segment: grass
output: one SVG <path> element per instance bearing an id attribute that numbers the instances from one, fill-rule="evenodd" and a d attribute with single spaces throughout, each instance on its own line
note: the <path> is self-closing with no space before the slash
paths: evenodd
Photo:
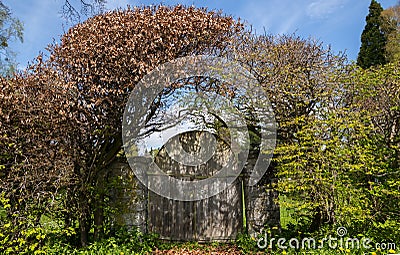
<path id="1" fill-rule="evenodd" d="M 283 228 L 287 228 L 288 224 L 296 224 L 297 222 L 295 218 L 293 218 L 294 210 L 295 209 L 290 209 L 280 204 L 289 203 L 290 203 L 290 200 L 284 195 L 279 195 L 280 209 L 280 219 L 281 227 Z"/>

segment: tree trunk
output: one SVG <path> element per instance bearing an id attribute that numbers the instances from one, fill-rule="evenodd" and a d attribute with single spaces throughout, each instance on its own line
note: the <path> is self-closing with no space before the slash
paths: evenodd
<path id="1" fill-rule="evenodd" d="M 90 226 L 89 228 L 89 223 L 87 219 L 86 215 L 85 215 L 79 219 L 80 235 L 80 242 L 82 247 L 84 247 L 88 245 L 88 237 Z"/>
<path id="2" fill-rule="evenodd" d="M 322 215 L 321 208 L 317 207 L 315 211 L 316 211 L 312 220 L 310 227 L 310 232 L 313 232 L 319 230 L 322 224 L 322 220 L 323 216 Z"/>
<path id="3" fill-rule="evenodd" d="M 96 207 L 94 213 L 94 238 L 95 240 L 99 240 L 103 235 L 103 228 L 104 214 L 104 210 L 103 206 L 104 194 L 100 195 L 99 199 L 96 203 Z"/>

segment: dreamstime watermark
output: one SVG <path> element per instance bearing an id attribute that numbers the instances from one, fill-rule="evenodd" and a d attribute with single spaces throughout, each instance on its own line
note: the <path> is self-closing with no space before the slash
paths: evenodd
<path id="1" fill-rule="evenodd" d="M 220 193 L 231 185 L 239 175 L 246 163 L 250 147 L 250 137 L 248 129 L 248 116 L 243 112 L 243 108 L 248 110 L 247 114 L 251 114 L 256 121 L 252 124 L 259 130 L 260 137 L 259 154 L 254 167 L 250 175 L 249 184 L 254 185 L 260 180 L 268 168 L 276 142 L 276 125 L 273 110 L 267 96 L 251 73 L 236 63 L 220 57 L 200 56 L 189 56 L 171 61 L 157 67 L 138 82 L 131 94 L 124 111 L 122 133 L 124 150 L 128 161 L 137 178 L 152 191 L 167 198 L 184 201 L 192 201 L 204 199 Z M 163 146 L 173 160 L 184 166 L 199 166 L 209 160 L 216 148 L 214 135 L 200 135 L 200 143 L 201 149 L 195 153 L 186 152 L 179 143 L 175 141 L 173 148 L 167 145 L 178 135 L 190 130 L 189 124 L 181 125 L 174 123 L 173 128 L 162 128 L 160 122 L 171 123 L 182 118 L 182 111 L 189 116 L 215 116 L 222 121 L 228 128 L 230 137 L 228 143 L 230 145 L 228 159 L 220 169 L 216 169 L 211 177 L 205 179 L 190 181 L 181 180 L 169 175 L 155 163 L 154 158 L 147 153 L 149 149 L 149 134 L 156 129 L 160 130 L 160 140 L 167 141 Z M 235 96 L 223 96 L 219 93 L 203 91 L 185 94 L 185 102 L 177 105 L 179 99 L 161 113 L 156 109 L 154 102 L 158 100 L 164 91 L 179 80 L 187 80 L 194 77 L 205 77 L 223 82 L 228 85 L 226 90 Z M 158 104 L 163 106 L 171 104 L 171 100 Z M 196 130 L 208 133 L 207 129 L 196 127 Z M 155 112 L 159 113 L 155 119 Z M 238 106 L 243 107 L 240 111 Z"/>
<path id="2" fill-rule="evenodd" d="M 330 235 L 321 239 L 317 239 L 313 237 L 295 238 L 288 239 L 284 238 L 268 238 L 268 232 L 261 233 L 261 237 L 257 240 L 257 244 L 258 248 L 263 249 L 270 248 L 268 249 L 277 248 L 284 250 L 289 248 L 296 249 L 311 249 L 309 250 L 318 249 L 361 249 L 368 250 L 372 249 L 381 250 L 396 250 L 396 244 L 388 242 L 377 243 L 373 243 L 371 239 L 367 237 L 356 238 L 354 237 L 346 237 L 347 233 L 347 229 L 344 227 L 338 227 L 335 236 Z"/>

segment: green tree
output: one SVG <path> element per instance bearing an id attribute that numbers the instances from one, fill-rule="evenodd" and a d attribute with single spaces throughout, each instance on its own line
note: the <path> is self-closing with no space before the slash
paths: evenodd
<path id="1" fill-rule="evenodd" d="M 374 184 L 374 189 L 371 189 L 375 207 L 376 222 L 384 222 L 387 220 L 395 220 L 399 222 L 400 216 L 397 209 L 400 205 L 400 194 L 399 190 L 400 184 L 399 178 L 400 174 L 400 94 L 400 84 L 399 75 L 400 69 L 398 63 L 389 63 L 383 66 L 369 69 L 360 73 L 359 86 L 364 88 L 360 92 L 358 98 L 358 104 L 367 111 L 372 123 L 375 128 L 373 135 L 375 144 L 377 148 L 374 153 L 377 161 L 381 162 L 382 170 L 373 174 Z"/>
<path id="2" fill-rule="evenodd" d="M 372 152 L 376 147 L 367 139 L 372 126 L 366 124 L 365 114 L 353 112 L 345 109 L 325 108 L 327 109 L 319 109 L 319 115 L 312 118 L 307 118 L 307 123 L 298 130 L 295 140 L 283 142 L 277 147 L 276 151 L 281 156 L 276 158 L 278 171 L 278 178 L 277 189 L 291 199 L 280 202 L 283 207 L 294 210 L 293 218 L 306 224 L 301 227 L 311 231 L 319 230 L 325 224 L 329 225 L 336 224 L 347 224 L 354 221 L 365 222 L 370 215 L 370 211 L 365 210 L 364 201 L 368 194 L 367 189 L 370 181 L 369 174 L 377 168 L 375 159 Z"/>
<path id="3" fill-rule="evenodd" d="M 238 41 L 235 50 L 239 61 L 249 68 L 268 95 L 274 110 L 276 121 L 278 122 L 277 147 L 275 151 L 271 169 L 268 170 L 268 174 L 273 175 L 277 173 L 282 182 L 279 182 L 278 191 L 286 193 L 296 201 L 304 202 L 302 206 L 309 208 L 309 218 L 317 228 L 323 222 L 334 222 L 334 218 L 326 209 L 332 208 L 334 203 L 327 205 L 320 203 L 323 194 L 327 196 L 323 199 L 329 199 L 328 186 L 316 185 L 318 171 L 323 171 L 322 168 L 330 168 L 321 160 L 321 168 L 315 169 L 316 163 L 311 162 L 312 157 L 318 158 L 318 155 L 311 156 L 318 153 L 323 141 L 313 149 L 311 143 L 317 143 L 317 137 L 311 138 L 319 130 L 320 140 L 324 139 L 325 133 L 320 131 L 329 130 L 328 123 L 323 124 L 322 116 L 328 115 L 335 111 L 337 105 L 344 100 L 341 86 L 347 76 L 346 57 L 342 54 L 335 55 L 329 48 L 324 48 L 320 42 L 300 38 L 296 36 L 245 36 Z M 298 188 L 303 190 L 301 196 L 296 192 L 290 192 Z M 309 136 L 307 141 L 303 141 L 302 136 L 307 134 Z M 300 174 L 309 173 L 308 177 Z M 300 180 L 297 174 L 301 175 Z M 336 123 L 332 118 L 332 123 Z M 292 181 L 288 181 L 291 177 Z"/>
<path id="4" fill-rule="evenodd" d="M 366 18 L 366 24 L 361 36 L 361 45 L 357 60 L 358 65 L 363 68 L 368 68 L 372 66 L 381 65 L 387 63 L 387 59 L 385 50 L 387 39 L 387 35 L 384 28 L 384 20 L 381 14 L 383 10 L 381 6 L 376 0 L 372 0 L 369 9 L 369 13 Z"/>
<path id="5" fill-rule="evenodd" d="M 0 1 L 0 75 L 4 76 L 8 76 L 12 75 L 15 70 L 16 63 L 15 62 L 15 52 L 12 51 L 9 46 L 9 42 L 13 40 L 18 40 L 23 42 L 23 25 L 19 20 L 12 16 L 10 9 L 6 6 Z"/>
<path id="6" fill-rule="evenodd" d="M 386 25 L 388 28 L 388 40 L 386 45 L 386 49 L 388 60 L 388 61 L 393 62 L 399 61 L 400 59 L 400 3 L 397 4 L 397 5 L 390 7 L 382 12 L 382 16 L 385 18 Z"/>
<path id="7" fill-rule="evenodd" d="M 345 226 L 359 233 L 368 233 L 371 238 L 384 238 L 388 241 L 398 241 L 399 216 L 397 212 L 400 205 L 399 180 L 399 133 L 399 95 L 398 66 L 390 63 L 383 66 L 366 69 L 356 67 L 349 72 L 347 78 L 336 84 L 327 84 L 328 90 L 333 91 L 332 96 L 333 101 L 321 101 L 314 109 L 314 114 L 300 120 L 305 124 L 299 127 L 293 139 L 281 142 L 275 151 L 280 157 L 276 157 L 279 180 L 277 184 L 277 189 L 291 199 L 284 201 L 283 206 L 294 210 L 295 218 L 305 220 L 311 230 L 319 230 L 325 223 Z"/>

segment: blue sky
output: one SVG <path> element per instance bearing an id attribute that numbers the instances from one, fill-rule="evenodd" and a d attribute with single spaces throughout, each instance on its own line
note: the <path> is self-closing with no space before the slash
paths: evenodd
<path id="1" fill-rule="evenodd" d="M 295 33 L 305 38 L 310 37 L 320 40 L 325 46 L 330 44 L 335 52 L 346 50 L 349 59 L 355 60 L 360 46 L 360 36 L 365 25 L 365 17 L 368 13 L 369 0 L 249 0 L 245 1 L 211 0 L 157 1 L 121 0 L 108 0 L 107 9 L 112 9 L 121 7 L 140 5 L 158 4 L 173 5 L 179 3 L 212 9 L 222 10 L 226 14 L 245 20 L 259 32 L 265 31 L 272 34 Z M 25 30 L 24 35 L 24 43 L 15 42 L 10 45 L 17 53 L 18 68 L 23 68 L 40 52 L 45 52 L 46 46 L 54 40 L 59 41 L 60 37 L 71 25 L 64 21 L 59 13 L 64 0 L 3 0 L 4 4 L 8 6 L 16 17 L 23 21 Z M 386 8 L 395 4 L 397 0 L 381 0 L 382 7 Z M 69 0 L 74 3 L 79 0 Z"/>

